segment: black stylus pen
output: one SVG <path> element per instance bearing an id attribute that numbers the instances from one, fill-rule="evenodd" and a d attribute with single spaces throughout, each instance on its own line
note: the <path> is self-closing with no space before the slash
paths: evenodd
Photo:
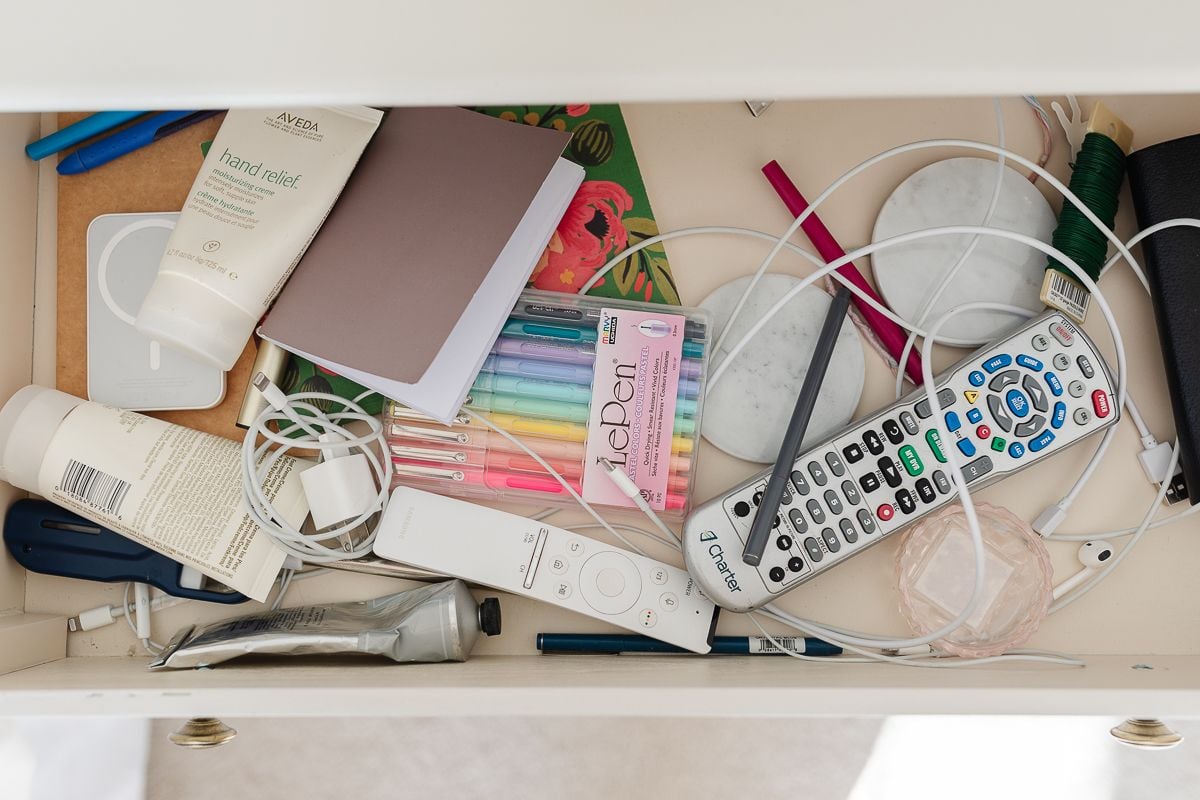
<path id="1" fill-rule="evenodd" d="M 539 633 L 537 637 L 537 648 L 544 653 L 616 654 L 621 653 L 691 653 L 685 649 L 645 636 L 634 634 L 595 634 Z M 710 654 L 750 655 L 785 655 L 769 638 L 761 636 L 715 636 Z M 792 652 L 813 656 L 835 656 L 843 654 L 842 648 L 819 639 L 809 637 L 775 636 L 775 641 Z"/>
<path id="2" fill-rule="evenodd" d="M 772 530 L 775 526 L 782 497 L 805 435 L 844 320 L 850 304 L 851 292 L 844 284 L 839 283 L 837 291 L 829 307 L 777 458 L 761 500 L 742 554 L 743 562 L 754 567 L 759 565 Z"/>

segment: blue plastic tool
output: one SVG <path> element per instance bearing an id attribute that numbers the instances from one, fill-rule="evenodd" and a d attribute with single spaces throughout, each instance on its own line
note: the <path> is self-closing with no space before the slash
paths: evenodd
<path id="1" fill-rule="evenodd" d="M 149 584 L 172 596 L 218 603 L 231 604 L 247 601 L 247 597 L 231 590 L 191 589 L 179 585 L 183 565 L 111 530 L 97 525 L 48 501 L 20 500 L 13 504 L 5 518 L 3 535 L 7 548 L 17 562 L 27 569 L 35 572 L 79 579 L 107 582 L 131 581 Z"/>

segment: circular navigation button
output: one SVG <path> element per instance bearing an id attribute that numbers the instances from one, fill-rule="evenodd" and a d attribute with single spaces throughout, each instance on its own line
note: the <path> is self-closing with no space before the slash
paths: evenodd
<path id="1" fill-rule="evenodd" d="M 563 557 L 557 556 L 550 560 L 549 567 L 552 573 L 560 575 L 566 573 L 569 567 L 567 560 Z"/>
<path id="2" fill-rule="evenodd" d="M 739 501 L 733 505 L 733 512 L 736 516 L 744 518 L 750 514 L 751 506 L 744 501 Z"/>
<path id="3" fill-rule="evenodd" d="M 768 574 L 771 580 L 775 582 L 782 582 L 786 574 L 783 568 L 777 566 L 771 568 Z"/>
<path id="4" fill-rule="evenodd" d="M 625 555 L 610 550 L 592 555 L 586 560 L 580 569 L 578 582 L 581 596 L 595 610 L 604 614 L 620 614 L 632 608 L 641 595 L 642 581 L 635 564 Z"/>
<path id="5" fill-rule="evenodd" d="M 554 585 L 554 595 L 560 599 L 567 599 L 574 593 L 570 583 L 563 581 L 564 582 L 559 582 Z"/>
<path id="6" fill-rule="evenodd" d="M 659 566 L 653 568 L 650 573 L 650 580 L 657 585 L 665 585 L 669 578 L 668 571 L 663 567 Z"/>
<path id="7" fill-rule="evenodd" d="M 657 613 L 653 610 L 645 607 L 639 614 L 639 624 L 644 628 L 652 628 L 656 625 L 658 618 Z"/>
<path id="8" fill-rule="evenodd" d="M 582 540 L 578 539 L 573 539 L 568 542 L 567 549 L 569 554 L 576 557 L 581 556 L 585 551 L 585 546 Z"/>
<path id="9" fill-rule="evenodd" d="M 678 607 L 679 603 L 678 598 L 674 593 L 666 592 L 661 595 L 659 599 L 659 605 L 664 611 L 671 612 L 675 611 Z"/>
<path id="10" fill-rule="evenodd" d="M 1072 380 L 1068 385 L 1068 393 L 1073 397 L 1079 398 L 1085 393 L 1086 387 L 1082 381 L 1076 380 Z"/>
<path id="11" fill-rule="evenodd" d="M 624 575 L 617 569 L 608 568 L 600 571 L 596 576 L 596 585 L 598 590 L 607 597 L 617 597 L 623 592 L 626 582 Z"/>

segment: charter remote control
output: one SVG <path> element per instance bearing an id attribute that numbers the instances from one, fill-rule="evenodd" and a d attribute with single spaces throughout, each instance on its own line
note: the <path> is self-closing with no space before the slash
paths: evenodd
<path id="1" fill-rule="evenodd" d="M 695 581 L 683 570 L 538 521 L 404 486 L 394 490 L 381 523 L 373 551 L 379 557 L 551 603 L 700 654 L 710 652 L 719 609 L 701 593 Z"/>
<path id="2" fill-rule="evenodd" d="M 742 564 L 741 554 L 770 471 L 765 471 L 721 496 L 696 508 L 685 521 L 683 539 L 686 566 L 705 594 L 726 610 L 743 611 L 756 608 L 839 564 L 888 535 L 955 499 L 956 493 L 946 463 L 952 449 L 970 488 L 979 488 L 1037 462 L 1119 421 L 1112 374 L 1092 342 L 1068 317 L 1048 311 L 1007 336 L 967 357 L 935 378 L 937 408 L 931 408 L 923 386 L 870 418 L 854 423 L 797 458 L 760 566 Z M 941 417 L 952 440 L 943 443 L 935 425 L 935 414 Z"/>

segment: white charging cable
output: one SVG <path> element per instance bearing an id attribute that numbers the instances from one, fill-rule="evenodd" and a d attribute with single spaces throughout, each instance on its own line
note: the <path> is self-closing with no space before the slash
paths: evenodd
<path id="1" fill-rule="evenodd" d="M 324 392 L 304 392 L 286 395 L 261 372 L 252 382 L 270 404 L 252 423 L 243 440 L 243 497 L 253 520 L 269 534 L 284 551 L 309 563 L 327 563 L 370 555 L 377 531 L 374 527 L 358 537 L 361 529 L 386 507 L 392 476 L 392 460 L 380 454 L 388 452 L 383 423 L 378 417 L 367 413 L 358 403 L 373 392 L 367 392 L 352 400 Z M 303 521 L 293 522 L 273 505 L 274 492 L 265 487 L 278 460 L 294 449 L 319 450 L 323 462 L 302 472 L 301 479 L 317 531 L 309 534 L 301 530 Z M 366 426 L 368 433 L 361 436 L 348 428 L 351 423 Z M 332 546 L 337 539 L 342 548 Z"/>

